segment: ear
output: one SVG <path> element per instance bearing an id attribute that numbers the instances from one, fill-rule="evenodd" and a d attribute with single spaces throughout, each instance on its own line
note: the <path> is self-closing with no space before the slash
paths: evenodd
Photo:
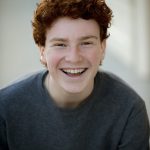
<path id="1" fill-rule="evenodd" d="M 105 56 L 106 43 L 106 39 L 104 39 L 101 43 L 101 52 L 102 50 L 101 54 L 102 52 L 102 56 L 101 60 L 103 60 Z"/>
<path id="2" fill-rule="evenodd" d="M 43 46 L 41 46 L 39 47 L 40 51 L 40 60 L 42 64 L 46 66 L 47 62 L 46 61 L 45 51 L 45 47 Z"/>

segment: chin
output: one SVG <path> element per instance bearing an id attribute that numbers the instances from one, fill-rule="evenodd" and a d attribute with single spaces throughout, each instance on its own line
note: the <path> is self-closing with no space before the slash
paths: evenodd
<path id="1" fill-rule="evenodd" d="M 83 89 L 75 88 L 68 88 L 70 89 L 66 88 L 64 89 L 66 93 L 71 94 L 79 94 L 83 92 Z"/>
<path id="2" fill-rule="evenodd" d="M 86 84 L 82 83 L 82 84 L 66 85 L 63 85 L 62 87 L 66 93 L 71 94 L 86 94 L 86 96 L 89 92 L 90 91 L 91 91 L 92 86 L 90 86 Z"/>

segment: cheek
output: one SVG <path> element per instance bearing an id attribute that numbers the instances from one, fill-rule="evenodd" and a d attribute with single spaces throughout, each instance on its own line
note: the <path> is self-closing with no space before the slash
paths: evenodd
<path id="1" fill-rule="evenodd" d="M 100 66 L 99 65 L 102 55 L 100 52 L 101 51 L 93 51 L 89 53 L 87 57 L 88 57 L 88 58 L 91 63 L 92 64 L 96 66 Z"/>
<path id="2" fill-rule="evenodd" d="M 53 70 L 57 68 L 62 58 L 58 53 L 51 53 L 49 54 L 48 54 L 46 58 L 47 64 L 49 70 Z"/>

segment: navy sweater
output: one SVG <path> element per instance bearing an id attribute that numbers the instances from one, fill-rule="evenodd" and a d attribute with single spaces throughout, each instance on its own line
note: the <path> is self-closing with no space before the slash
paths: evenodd
<path id="1" fill-rule="evenodd" d="M 57 107 L 48 93 L 43 84 L 47 72 L 44 71 L 33 75 L 25 79 L 11 85 L 10 86 L 0 90 L 0 150 L 148 150 L 149 146 L 148 142 L 149 138 L 149 126 L 147 114 L 144 102 L 137 94 L 122 81 L 114 75 L 103 72 L 96 74 L 94 90 L 91 95 L 75 109 L 64 109 Z"/>

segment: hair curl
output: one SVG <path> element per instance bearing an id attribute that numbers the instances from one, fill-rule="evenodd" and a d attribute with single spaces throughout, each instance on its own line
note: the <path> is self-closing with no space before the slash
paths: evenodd
<path id="1" fill-rule="evenodd" d="M 80 18 L 88 20 L 89 19 L 93 19 L 99 24 L 100 30 L 100 36 L 101 40 L 103 40 L 109 37 L 109 33 L 108 35 L 107 30 L 110 27 L 111 23 L 112 15 L 112 11 L 106 4 L 104 0 L 41 0 L 39 4 L 37 4 L 37 8 L 35 11 L 32 23 L 33 31 L 33 36 L 36 44 L 40 46 L 45 46 L 46 35 L 46 31 L 48 27 L 49 28 L 55 20 L 61 17 L 67 17 L 65 16 L 75 19 Z"/>

